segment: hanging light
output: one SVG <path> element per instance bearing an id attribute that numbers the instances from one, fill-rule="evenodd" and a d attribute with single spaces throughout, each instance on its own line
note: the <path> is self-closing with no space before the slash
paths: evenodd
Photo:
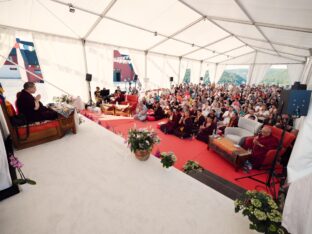
<path id="1" fill-rule="evenodd" d="M 73 5 L 70 3 L 69 4 L 69 12 L 71 13 L 75 13 L 75 9 Z"/>
<path id="2" fill-rule="evenodd" d="M 154 36 L 157 36 L 158 34 L 156 30 L 154 33 Z"/>

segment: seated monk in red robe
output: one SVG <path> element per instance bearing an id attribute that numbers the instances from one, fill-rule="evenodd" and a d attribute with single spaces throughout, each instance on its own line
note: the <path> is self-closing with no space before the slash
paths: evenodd
<path id="1" fill-rule="evenodd" d="M 40 121 L 51 120 L 53 120 L 57 118 L 57 113 L 54 111 L 45 107 L 40 101 L 41 97 L 39 93 L 36 97 L 33 97 L 33 95 L 36 91 L 36 87 L 34 83 L 32 82 L 26 82 L 24 85 L 24 89 L 20 92 L 17 95 L 16 105 L 18 113 L 19 114 L 23 114 L 29 123 Z"/>
<path id="2" fill-rule="evenodd" d="M 278 139 L 271 135 L 271 128 L 264 126 L 261 131 L 261 133 L 259 136 L 246 138 L 243 148 L 252 150 L 252 156 L 250 161 L 253 167 L 253 168 L 257 169 L 261 167 L 263 161 L 264 161 L 266 153 L 270 150 L 272 149 L 276 149 L 278 146 Z"/>

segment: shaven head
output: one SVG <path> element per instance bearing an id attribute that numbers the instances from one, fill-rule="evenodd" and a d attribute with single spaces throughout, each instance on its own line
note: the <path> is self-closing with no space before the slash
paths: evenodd
<path id="1" fill-rule="evenodd" d="M 265 136 L 270 136 L 272 132 L 271 128 L 267 126 L 264 126 L 261 131 L 262 135 Z"/>

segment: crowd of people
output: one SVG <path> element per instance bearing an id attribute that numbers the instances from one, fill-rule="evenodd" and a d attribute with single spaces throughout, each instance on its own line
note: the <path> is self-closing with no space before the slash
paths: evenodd
<path id="1" fill-rule="evenodd" d="M 163 118 L 168 118 L 168 122 L 160 126 L 161 131 L 167 134 L 173 134 L 180 138 L 186 138 L 195 137 L 199 140 L 207 143 L 210 135 L 214 134 L 223 134 L 225 127 L 238 127 L 239 118 L 245 118 L 261 122 L 264 126 L 267 125 L 275 126 L 280 128 L 285 127 L 289 131 L 293 131 L 293 120 L 291 116 L 278 114 L 279 101 L 282 88 L 274 85 L 270 86 L 261 85 L 255 86 L 251 86 L 243 85 L 239 86 L 227 85 L 216 85 L 211 84 L 207 85 L 195 84 L 180 84 L 169 89 L 155 90 L 146 92 L 139 105 L 135 118 L 144 121 L 151 115 L 156 120 Z M 255 155 L 259 154 L 263 155 L 269 150 L 277 147 L 277 139 L 274 140 L 272 144 L 266 143 L 272 141 L 273 137 L 269 129 L 264 128 L 263 132 L 259 131 L 259 136 L 253 141 L 245 146 L 255 150 Z M 271 141 L 265 141 L 266 136 Z M 263 146 L 259 141 L 265 142 Z M 149 110 L 153 110 L 151 114 L 149 114 Z"/>

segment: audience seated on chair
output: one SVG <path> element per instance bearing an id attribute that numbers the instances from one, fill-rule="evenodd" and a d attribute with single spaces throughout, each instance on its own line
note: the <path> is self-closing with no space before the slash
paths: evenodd
<path id="1" fill-rule="evenodd" d="M 250 149 L 252 152 L 252 156 L 250 160 L 251 163 L 253 168 L 258 169 L 261 167 L 266 155 L 268 151 L 273 149 L 277 149 L 279 143 L 277 138 L 272 135 L 272 131 L 270 127 L 266 126 L 264 126 L 261 131 L 260 135 L 253 137 L 247 137 L 243 146 L 246 149 Z"/>

